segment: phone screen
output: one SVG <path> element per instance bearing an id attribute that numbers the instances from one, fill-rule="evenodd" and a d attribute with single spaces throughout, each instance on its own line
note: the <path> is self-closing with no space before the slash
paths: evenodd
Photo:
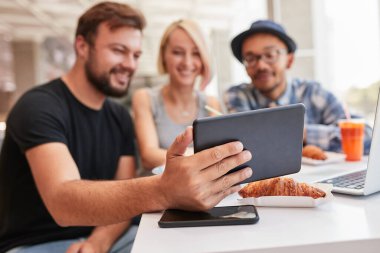
<path id="1" fill-rule="evenodd" d="M 236 225 L 253 224 L 257 222 L 259 218 L 256 208 L 252 205 L 244 205 L 242 206 L 235 206 L 215 207 L 205 212 L 195 212 L 172 209 L 166 210 L 158 223 L 160 227 L 164 228 L 177 227 L 184 227 L 207 226 Z"/>

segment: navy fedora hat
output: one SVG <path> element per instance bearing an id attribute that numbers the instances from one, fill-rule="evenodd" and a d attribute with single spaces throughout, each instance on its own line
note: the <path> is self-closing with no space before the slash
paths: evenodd
<path id="1" fill-rule="evenodd" d="M 273 21 L 269 20 L 259 20 L 252 23 L 249 29 L 241 33 L 231 40 L 231 45 L 232 51 L 235 57 L 242 63 L 242 45 L 245 39 L 254 34 L 261 33 L 268 33 L 273 35 L 277 37 L 283 41 L 286 45 L 289 53 L 295 52 L 297 48 L 296 44 L 292 38 L 288 36 L 284 28 L 279 24 Z"/>

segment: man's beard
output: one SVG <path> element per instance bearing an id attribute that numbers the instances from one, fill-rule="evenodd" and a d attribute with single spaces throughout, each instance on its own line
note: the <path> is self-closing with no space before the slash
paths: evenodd
<path id="1" fill-rule="evenodd" d="M 276 83 L 272 86 L 268 88 L 260 88 L 256 86 L 255 87 L 263 94 L 268 94 L 272 92 L 277 89 L 280 85 L 282 83 L 278 82 Z M 254 86 L 254 83 L 253 84 Z"/>
<path id="2" fill-rule="evenodd" d="M 119 98 L 125 96 L 128 92 L 131 80 L 131 78 L 128 82 L 127 87 L 123 90 L 113 88 L 110 82 L 110 75 L 113 74 L 117 74 L 117 72 L 129 72 L 131 71 L 127 69 L 122 67 L 115 67 L 111 69 L 110 74 L 105 73 L 98 75 L 96 73 L 93 69 L 94 59 L 89 59 L 85 64 L 85 72 L 86 76 L 89 81 L 93 86 L 94 87 L 102 93 L 107 96 Z"/>
<path id="3" fill-rule="evenodd" d="M 253 80 L 255 80 L 257 75 L 261 73 L 258 73 L 254 75 L 253 78 L 252 82 L 253 84 L 256 88 L 257 89 L 263 94 L 267 94 L 272 92 L 276 89 L 281 85 L 281 82 L 277 82 L 272 85 L 272 86 L 265 88 L 266 87 L 261 87 L 258 85 L 255 86 L 255 81 Z M 268 72 L 266 71 L 261 71 L 264 72 Z"/>

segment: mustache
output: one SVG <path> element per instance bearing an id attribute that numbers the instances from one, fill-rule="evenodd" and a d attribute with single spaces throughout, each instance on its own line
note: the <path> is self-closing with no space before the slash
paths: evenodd
<path id="1" fill-rule="evenodd" d="M 111 74 L 127 74 L 130 78 L 133 74 L 134 72 L 135 71 L 129 68 L 127 68 L 120 66 L 118 66 L 113 68 L 110 71 Z"/>
<path id="2" fill-rule="evenodd" d="M 254 78 L 258 78 L 256 77 L 264 74 L 267 75 L 272 75 L 272 72 L 267 70 L 263 70 L 259 71 L 254 74 Z"/>

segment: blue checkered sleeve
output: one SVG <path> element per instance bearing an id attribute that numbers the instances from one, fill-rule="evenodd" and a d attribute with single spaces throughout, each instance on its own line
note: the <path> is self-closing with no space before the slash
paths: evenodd
<path id="1" fill-rule="evenodd" d="M 250 104 L 255 101 L 249 101 L 253 99 L 250 96 L 248 89 L 245 89 L 246 84 L 242 84 L 240 85 L 231 87 L 231 88 L 227 90 L 224 94 L 224 102 L 226 106 L 227 111 L 230 113 L 247 111 L 252 110 Z"/>
<path id="2" fill-rule="evenodd" d="M 306 124 L 306 138 L 307 144 L 310 144 L 318 146 L 324 150 L 335 151 L 340 151 L 341 147 L 340 142 L 340 132 L 339 128 L 333 125 L 310 124 Z"/>
<path id="3" fill-rule="evenodd" d="M 306 143 L 318 146 L 325 150 L 337 152 L 342 152 L 340 131 L 338 124 L 339 119 L 345 118 L 343 107 L 336 97 L 330 92 L 322 88 L 318 85 L 313 85 L 310 89 L 306 89 L 304 96 L 303 101 L 307 109 L 306 112 Z M 364 142 L 364 153 L 368 155 L 371 139 L 372 130 L 367 124 L 366 128 Z"/>

